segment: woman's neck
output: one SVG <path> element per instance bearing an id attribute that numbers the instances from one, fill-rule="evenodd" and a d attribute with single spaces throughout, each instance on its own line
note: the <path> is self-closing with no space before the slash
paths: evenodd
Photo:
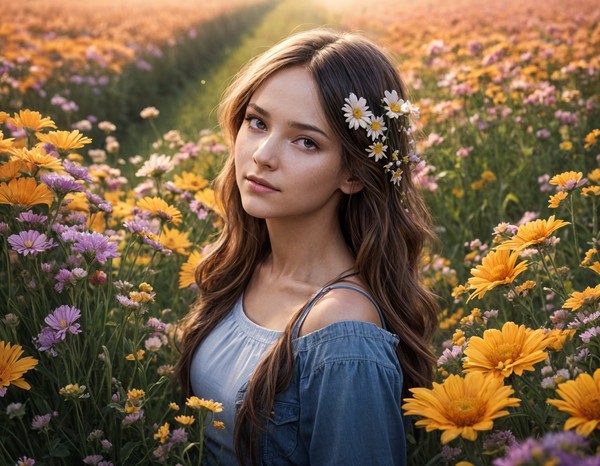
<path id="1" fill-rule="evenodd" d="M 271 250 L 271 254 L 263 266 L 273 280 L 282 279 L 290 279 L 308 284 L 321 285 L 341 274 L 353 268 L 354 259 L 346 244 L 336 218 L 335 222 L 315 222 L 311 224 L 304 221 L 300 225 L 289 221 L 267 221 Z"/>

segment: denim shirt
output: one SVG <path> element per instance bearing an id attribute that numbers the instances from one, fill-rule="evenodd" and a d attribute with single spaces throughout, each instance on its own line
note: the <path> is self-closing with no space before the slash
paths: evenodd
<path id="1" fill-rule="evenodd" d="M 329 287 L 319 291 L 307 305 L 292 334 L 295 359 L 293 377 L 288 387 L 276 395 L 271 415 L 262 438 L 260 465 L 271 466 L 279 465 L 318 466 L 340 465 L 347 466 L 393 466 L 406 464 L 405 433 L 401 405 L 403 377 L 395 351 L 399 340 L 397 336 L 371 323 L 356 321 L 340 321 L 300 337 L 299 330 L 312 305 L 331 288 Z M 219 369 L 219 354 L 208 353 L 199 357 L 197 362 L 205 371 L 199 383 Z M 216 464 L 207 458 L 205 463 L 229 466 L 236 463 L 231 452 L 221 455 L 217 453 L 219 446 L 210 441 L 211 450 L 219 457 Z M 248 383 L 248 375 L 231 395 L 237 407 L 242 403 Z M 226 343 L 216 335 L 218 351 L 227 351 L 228 356 L 239 340 Z M 259 334 L 248 334 L 253 338 L 262 338 L 265 342 L 277 337 L 264 328 L 255 329 Z M 236 325 L 257 326 L 244 317 L 241 306 L 237 310 L 240 321 Z M 248 354 L 238 352 L 240 362 L 248 362 Z M 216 384 L 222 379 L 216 376 Z"/>
<path id="2" fill-rule="evenodd" d="M 405 432 L 401 406 L 403 377 L 395 351 L 399 340 L 397 336 L 371 323 L 356 321 L 342 321 L 294 339 L 295 372 L 288 388 L 276 396 L 266 432 L 262 435 L 261 464 L 265 466 L 301 465 L 328 466 L 338 465 L 343 466 L 393 466 L 406 464 Z M 241 404 L 245 391 L 245 386 L 238 393 L 237 402 Z"/>

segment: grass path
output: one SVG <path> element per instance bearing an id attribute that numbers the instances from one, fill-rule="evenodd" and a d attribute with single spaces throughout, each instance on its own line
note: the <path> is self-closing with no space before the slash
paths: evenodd
<path id="1" fill-rule="evenodd" d="M 238 46 L 226 48 L 220 52 L 223 58 L 220 63 L 208 67 L 204 73 L 186 82 L 180 92 L 156 106 L 162 111 L 156 122 L 159 131 L 163 133 L 171 129 L 178 129 L 186 138 L 195 139 L 202 128 L 217 128 L 216 108 L 223 91 L 232 78 L 244 63 L 291 33 L 320 26 L 333 26 L 332 17 L 316 5 L 311 4 L 311 0 L 282 0 L 263 16 L 262 20 L 254 29 L 242 34 L 241 40 L 237 41 Z M 128 157 L 135 154 L 147 153 L 149 143 L 155 139 L 147 124 L 140 124 L 134 124 L 128 132 L 129 137 L 122 141 L 122 155 Z M 149 101 L 148 105 L 155 105 Z"/>

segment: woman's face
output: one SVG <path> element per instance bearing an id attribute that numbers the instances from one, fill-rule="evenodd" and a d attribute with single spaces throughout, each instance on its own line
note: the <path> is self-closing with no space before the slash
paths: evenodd
<path id="1" fill-rule="evenodd" d="M 236 179 L 245 211 L 254 217 L 268 219 L 324 219 L 335 216 L 342 191 L 347 192 L 349 173 L 342 167 L 341 144 L 328 123 L 320 104 L 315 82 L 307 71 L 300 67 L 292 67 L 276 72 L 259 87 L 251 98 L 245 113 L 245 119 L 237 135 L 235 146 Z"/>

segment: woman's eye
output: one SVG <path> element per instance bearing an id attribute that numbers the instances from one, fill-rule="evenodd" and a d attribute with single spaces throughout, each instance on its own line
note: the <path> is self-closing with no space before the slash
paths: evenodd
<path id="1" fill-rule="evenodd" d="M 251 116 L 247 116 L 245 119 L 247 120 L 250 127 L 253 128 L 257 129 L 262 130 L 266 129 L 266 126 L 263 121 L 258 118 Z"/>
<path id="2" fill-rule="evenodd" d="M 303 148 L 309 150 L 313 150 L 318 149 L 318 147 L 316 143 L 312 140 L 308 138 L 300 138 L 299 141 Z"/>

